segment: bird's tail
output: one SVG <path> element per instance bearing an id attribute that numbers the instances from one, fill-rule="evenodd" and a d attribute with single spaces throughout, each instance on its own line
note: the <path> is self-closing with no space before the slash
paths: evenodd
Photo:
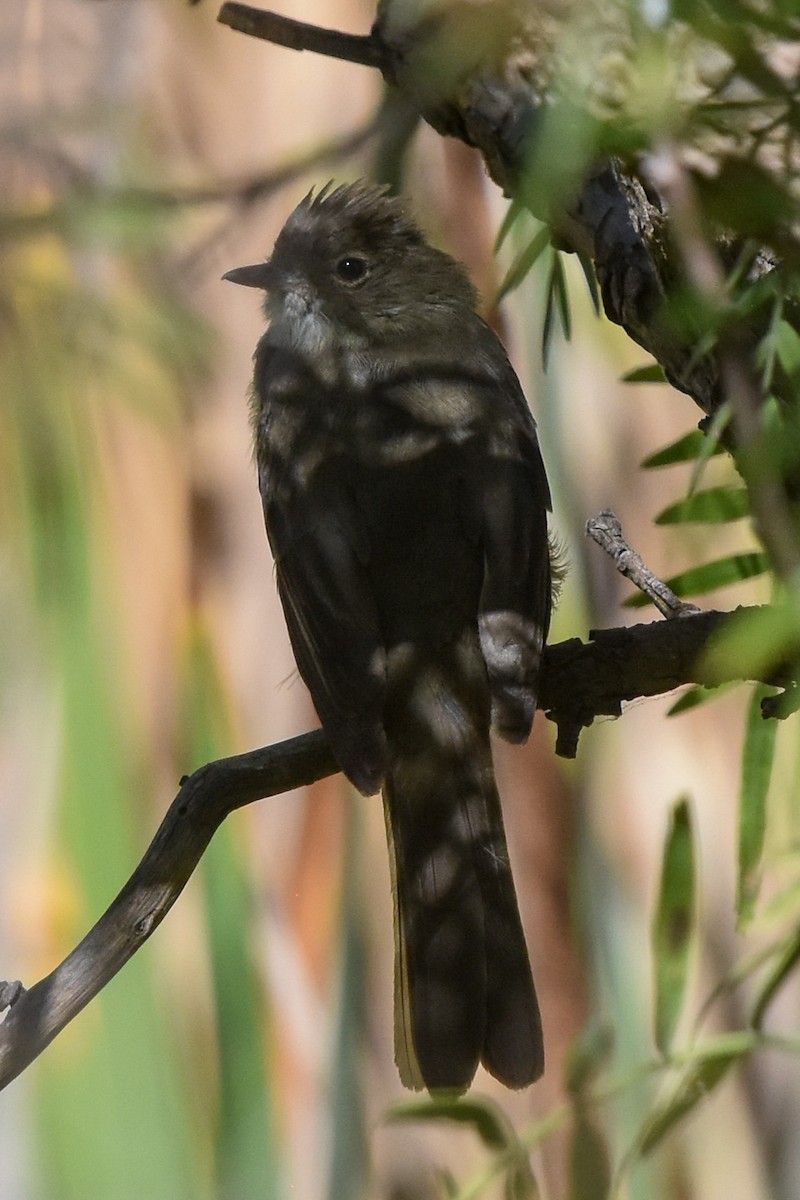
<path id="1" fill-rule="evenodd" d="M 505 1085 L 520 1089 L 540 1076 L 544 1067 L 540 1016 L 510 868 L 499 799 L 494 779 L 488 732 L 490 715 L 486 672 L 476 636 L 465 634 L 459 641 L 434 651 L 407 644 L 390 652 L 385 723 L 390 758 L 383 793 L 389 841 L 395 911 L 395 1055 L 403 1084 L 413 1088 L 466 1090 L 480 1062 Z"/>

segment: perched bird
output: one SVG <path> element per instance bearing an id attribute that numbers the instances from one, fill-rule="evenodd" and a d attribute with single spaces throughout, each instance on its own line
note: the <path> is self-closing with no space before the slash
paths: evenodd
<path id="1" fill-rule="evenodd" d="M 460 264 L 428 243 L 397 199 L 364 182 L 308 194 L 290 215 L 267 262 L 231 270 L 223 278 L 265 290 L 268 327 L 256 350 L 252 406 L 260 490 L 279 590 L 297 663 L 342 771 L 365 796 L 383 790 L 395 902 L 395 1051 L 402 1082 L 411 1088 L 466 1090 L 480 1062 L 508 1087 L 525 1087 L 542 1074 L 544 1055 L 539 1011 L 515 895 L 490 748 L 490 725 L 511 742 L 527 739 L 535 711 L 537 676 L 552 605 L 547 519 L 550 498 L 533 419 L 501 342 L 476 312 L 477 296 Z"/>

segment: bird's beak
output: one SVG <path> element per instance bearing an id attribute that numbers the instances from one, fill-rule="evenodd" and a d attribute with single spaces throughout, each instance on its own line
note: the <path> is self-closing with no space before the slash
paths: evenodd
<path id="1" fill-rule="evenodd" d="M 269 290 L 274 282 L 274 273 L 271 268 L 271 263 L 266 262 L 232 269 L 223 275 L 221 279 L 245 286 Z"/>

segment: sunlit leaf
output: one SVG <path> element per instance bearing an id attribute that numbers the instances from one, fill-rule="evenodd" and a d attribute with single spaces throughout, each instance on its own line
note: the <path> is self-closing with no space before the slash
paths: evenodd
<path id="1" fill-rule="evenodd" d="M 694 938 L 695 900 L 695 847 L 688 802 L 685 798 L 677 804 L 672 814 L 664 848 L 659 894 L 652 929 L 652 950 L 654 963 L 655 1001 L 654 1026 L 656 1044 L 664 1054 L 669 1051 L 685 999 L 691 948 Z"/>
<path id="2" fill-rule="evenodd" d="M 494 252 L 497 253 L 502 246 L 514 225 L 521 216 L 527 212 L 525 205 L 519 200 L 514 197 L 511 202 L 502 221 L 495 240 L 494 247 Z"/>
<path id="3" fill-rule="evenodd" d="M 732 664 L 736 664 L 737 678 L 757 680 L 773 674 L 778 668 L 795 660 L 800 652 L 800 613 L 792 595 L 787 600 L 731 613 L 726 619 L 722 628 L 707 647 L 703 656 L 702 668 L 705 675 L 723 679 L 730 676 Z"/>
<path id="4" fill-rule="evenodd" d="M 795 379 L 800 373 L 800 335 L 786 320 L 780 320 L 777 325 L 775 336 L 775 350 L 776 356 L 782 367 L 790 379 Z"/>
<path id="5" fill-rule="evenodd" d="M 695 429 L 658 451 L 645 458 L 640 464 L 643 469 L 652 469 L 695 460 L 698 456 L 706 439 L 704 434 L 699 430 Z M 721 449 L 717 448 L 713 453 L 721 453 Z"/>
<path id="6" fill-rule="evenodd" d="M 702 491 L 669 505 L 655 517 L 655 523 L 659 525 L 686 523 L 696 523 L 719 524 L 741 519 L 749 514 L 749 496 L 745 488 L 720 486 Z"/>

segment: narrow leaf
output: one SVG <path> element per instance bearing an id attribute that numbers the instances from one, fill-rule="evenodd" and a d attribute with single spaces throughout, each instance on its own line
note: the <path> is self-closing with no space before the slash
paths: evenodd
<path id="1" fill-rule="evenodd" d="M 676 806 L 672 814 L 664 849 L 659 896 L 652 929 L 652 948 L 654 964 L 655 1005 L 654 1022 L 655 1042 L 664 1055 L 669 1051 L 684 1003 L 688 976 L 690 952 L 694 936 L 695 898 L 695 848 L 688 801 L 684 798 Z"/>
<path id="2" fill-rule="evenodd" d="M 701 491 L 668 506 L 657 515 L 654 522 L 659 525 L 686 523 L 720 524 L 740 519 L 749 514 L 749 499 L 747 491 L 743 488 L 720 486 Z"/>
<path id="3" fill-rule="evenodd" d="M 509 233 L 519 217 L 527 210 L 525 205 L 519 200 L 514 198 L 509 205 L 508 209 L 501 223 L 494 245 L 494 252 L 497 253 L 500 249 Z"/>
<path id="4" fill-rule="evenodd" d="M 702 667 L 705 676 L 724 678 L 731 674 L 731 665 L 735 663 L 738 679 L 761 679 L 797 658 L 800 651 L 800 615 L 794 595 L 790 594 L 786 600 L 766 606 L 730 613 L 722 629 L 709 645 L 703 656 Z"/>
<path id="5" fill-rule="evenodd" d="M 542 331 L 542 350 L 541 348 L 543 366 L 547 366 L 552 333 L 555 307 L 552 288 L 548 287 L 545 299 L 545 307 Z"/>
<path id="6" fill-rule="evenodd" d="M 576 1115 L 576 1119 L 570 1142 L 568 1200 L 605 1200 L 609 1194 L 611 1183 L 610 1155 L 604 1138 L 585 1110 L 581 1107 Z"/>
<path id="7" fill-rule="evenodd" d="M 613 1032 L 608 1025 L 590 1025 L 581 1031 L 570 1046 L 565 1065 L 565 1087 L 572 1096 L 578 1096 L 586 1090 L 608 1062 L 613 1052 Z"/>
<path id="8" fill-rule="evenodd" d="M 765 552 L 754 552 L 738 554 L 719 559 L 688 570 L 670 578 L 666 581 L 669 587 L 680 597 L 698 595 L 760 575 L 769 570 L 769 560 Z M 644 607 L 650 600 L 640 592 L 625 600 L 625 606 L 632 608 Z"/>
<path id="9" fill-rule="evenodd" d="M 700 453 L 697 457 L 688 489 L 690 495 L 694 493 L 699 485 L 700 480 L 711 457 L 722 452 L 721 438 L 730 421 L 730 408 L 725 402 L 715 414 L 708 427 L 705 431 L 704 441 Z"/>
<path id="10" fill-rule="evenodd" d="M 643 1157 L 651 1153 L 680 1120 L 696 1108 L 723 1080 L 734 1063 L 753 1049 L 754 1039 L 748 1035 L 740 1035 L 737 1039 L 737 1045 L 726 1050 L 705 1054 L 690 1065 L 671 1094 L 651 1112 L 643 1127 L 638 1140 L 639 1152 Z"/>
<path id="11" fill-rule="evenodd" d="M 658 363 L 651 363 L 633 369 L 625 373 L 621 378 L 621 382 L 630 384 L 647 383 L 663 383 L 667 382 L 663 369 Z"/>
<path id="12" fill-rule="evenodd" d="M 752 1011 L 751 1023 L 755 1029 L 761 1029 L 767 1009 L 784 983 L 794 972 L 800 959 L 800 930 L 795 930 L 787 939 L 782 952 L 759 989 Z"/>
<path id="13" fill-rule="evenodd" d="M 783 369 L 790 378 L 794 379 L 800 372 L 800 336 L 794 328 L 783 319 L 778 323 L 775 335 L 775 351 L 778 359 Z"/>
<path id="14" fill-rule="evenodd" d="M 601 314 L 601 303 L 597 280 L 593 264 L 591 258 L 582 251 L 578 251 L 577 255 L 579 263 L 583 272 L 587 287 L 595 314 L 598 318 Z"/>
<path id="15" fill-rule="evenodd" d="M 449 1120 L 472 1126 L 487 1147 L 494 1150 L 505 1150 L 515 1143 L 516 1135 L 507 1118 L 499 1107 L 488 1101 L 468 1100 L 443 1096 L 435 1099 L 410 1101 L 392 1106 L 387 1115 L 387 1120 L 391 1122 L 418 1121 L 424 1122 Z"/>
<path id="16" fill-rule="evenodd" d="M 738 685 L 738 681 L 730 682 L 708 687 L 700 685 L 691 686 L 677 699 L 667 712 L 668 717 L 676 716 L 710 702 L 725 694 Z"/>
<path id="17" fill-rule="evenodd" d="M 707 439 L 699 429 L 694 429 L 674 442 L 644 459 L 641 464 L 642 468 L 649 469 L 662 467 L 694 460 L 699 456 Z M 722 452 L 721 447 L 717 446 L 713 450 L 714 455 Z"/>
<path id="18" fill-rule="evenodd" d="M 739 812 L 737 914 L 740 927 L 746 925 L 752 918 L 759 889 L 762 857 L 766 827 L 766 803 L 773 763 L 777 725 L 777 721 L 764 719 L 761 712 L 761 701 L 770 691 L 760 684 L 754 691 L 749 710 L 743 752 Z"/>
<path id="19" fill-rule="evenodd" d="M 505 1200 L 538 1200 L 540 1194 L 536 1180 L 529 1163 L 527 1155 L 522 1147 L 519 1155 L 515 1156 L 513 1163 L 510 1165 L 504 1190 Z"/>
<path id="20" fill-rule="evenodd" d="M 572 329 L 568 289 L 564 270 L 563 257 L 560 252 L 555 252 L 551 270 L 551 286 L 554 291 L 563 331 L 566 339 L 570 341 Z"/>
<path id="21" fill-rule="evenodd" d="M 535 263 L 548 246 L 550 239 L 550 229 L 545 224 L 536 234 L 530 243 L 516 256 L 499 287 L 496 298 L 497 303 L 501 300 L 521 283 L 530 271 Z"/>

